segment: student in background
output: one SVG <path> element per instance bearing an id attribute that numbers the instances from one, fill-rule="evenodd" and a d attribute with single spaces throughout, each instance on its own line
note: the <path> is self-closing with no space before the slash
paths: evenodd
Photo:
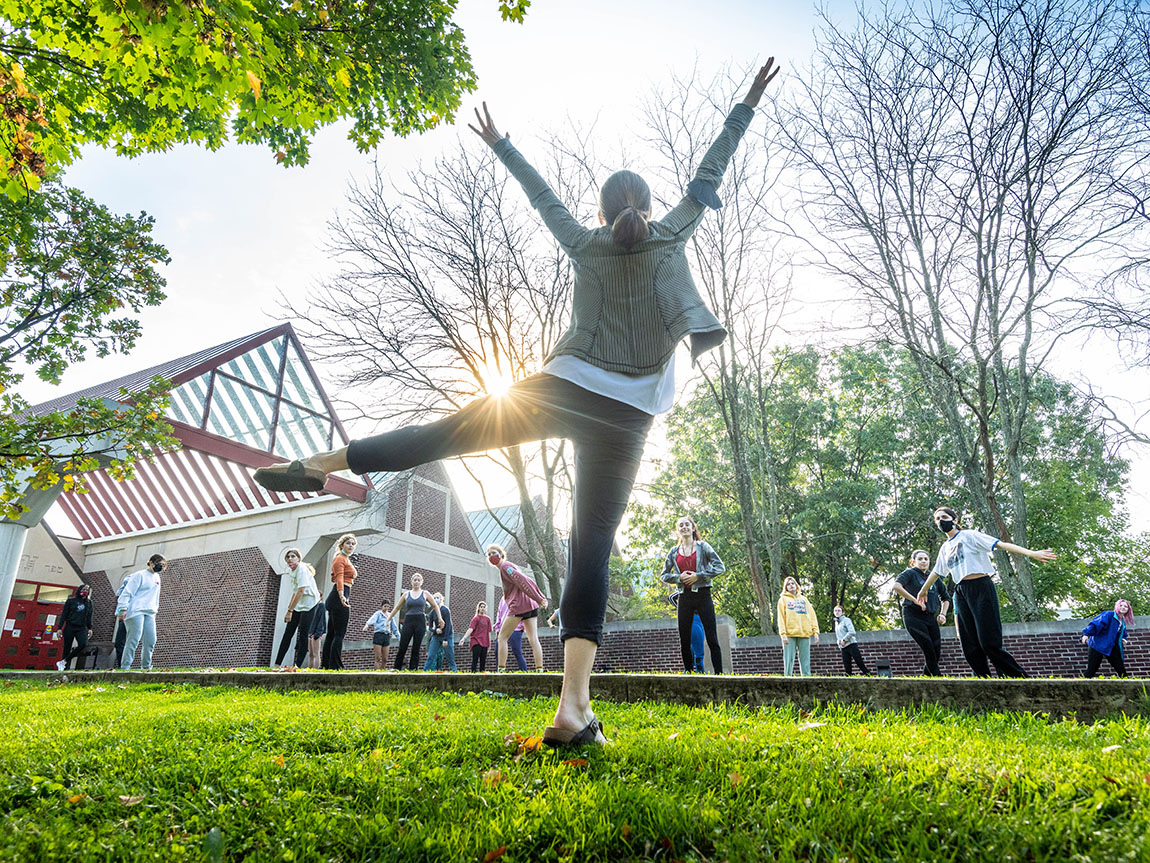
<path id="1" fill-rule="evenodd" d="M 788 576 L 784 582 L 784 588 L 777 605 L 778 630 L 781 637 L 784 651 L 784 676 L 792 676 L 796 654 L 799 660 L 801 676 L 810 676 L 810 646 L 812 642 L 817 644 L 819 639 L 819 624 L 813 608 L 808 599 L 804 596 L 796 579 Z"/>
<path id="2" fill-rule="evenodd" d="M 374 671 L 385 670 L 388 664 L 390 643 L 394 639 L 398 641 L 398 627 L 390 616 L 392 604 L 389 600 L 383 599 L 380 607 L 366 622 L 363 627 L 363 631 L 373 630 Z"/>
<path id="3" fill-rule="evenodd" d="M 438 626 L 431 626 L 432 638 L 427 659 L 424 666 L 424 671 L 437 670 L 441 664 L 445 664 L 448 670 L 454 672 L 458 671 L 455 658 L 452 621 L 449 607 L 444 602 L 443 594 L 437 592 L 433 596 L 439 616 Z"/>
<path id="4" fill-rule="evenodd" d="M 548 600 L 534 581 L 508 560 L 502 547 L 492 543 L 487 550 L 488 561 L 499 570 L 503 589 L 503 596 L 508 608 L 507 617 L 497 631 L 498 638 L 497 667 L 501 672 L 505 669 L 508 643 L 512 633 L 521 624 L 532 648 L 536 671 L 543 671 L 543 654 L 538 635 L 539 608 L 547 606 Z"/>
<path id="5" fill-rule="evenodd" d="M 350 616 L 350 590 L 357 576 L 357 570 L 349 558 L 358 544 L 356 537 L 351 533 L 341 536 L 337 543 L 337 551 L 333 558 L 331 573 L 332 589 L 325 602 L 327 614 L 327 633 L 323 643 L 321 664 L 323 668 L 333 670 L 343 670 L 342 651 Z"/>
<path id="6" fill-rule="evenodd" d="M 276 656 L 275 665 L 281 666 L 294 634 L 296 641 L 294 655 L 294 667 L 301 667 L 308 652 L 308 636 L 314 615 L 324 613 L 321 603 L 322 597 L 315 579 L 314 567 L 303 562 L 299 549 L 291 548 L 285 552 L 284 559 L 289 570 L 290 586 L 292 592 L 284 619 L 286 625 Z"/>
<path id="7" fill-rule="evenodd" d="M 57 670 L 66 670 L 73 658 L 80 656 L 87 647 L 92 631 L 93 604 L 90 598 L 91 586 L 85 583 L 78 586 L 73 595 L 66 602 L 60 616 L 63 657 L 57 664 Z"/>
<path id="8" fill-rule="evenodd" d="M 136 649 L 142 642 L 141 667 L 145 672 L 152 669 L 152 656 L 156 641 L 155 617 L 157 613 L 161 589 L 161 574 L 167 567 L 167 561 L 161 554 L 154 554 L 149 558 L 147 567 L 132 574 L 124 586 L 117 601 L 117 617 L 126 624 L 126 645 L 120 666 L 121 670 L 129 670 L 133 661 Z"/>
<path id="9" fill-rule="evenodd" d="M 711 650 L 712 663 L 717 674 L 723 674 L 723 658 L 718 639 L 715 609 L 712 594 L 712 578 L 725 572 L 725 566 L 713 548 L 701 539 L 697 526 L 690 516 L 681 516 L 676 523 L 677 544 L 668 552 L 661 578 L 663 582 L 678 587 L 677 618 L 682 658 L 685 670 L 690 672 L 695 670 L 694 654 L 691 646 L 693 619 L 697 614 L 702 624 L 706 641 Z"/>
<path id="10" fill-rule="evenodd" d="M 471 666 L 471 673 L 486 672 L 486 663 L 492 629 L 492 620 L 487 614 L 487 602 L 479 601 L 476 607 L 475 613 L 459 644 L 461 648 L 466 643 L 470 645 L 472 659 Z"/>
<path id="11" fill-rule="evenodd" d="M 399 602 L 390 614 L 391 619 L 396 617 L 403 609 L 404 615 L 400 630 L 400 639 L 394 666 L 395 670 L 402 670 L 407 649 L 410 644 L 411 651 L 409 670 L 417 670 L 419 666 L 419 655 L 426 628 L 426 623 L 424 617 L 425 609 L 429 603 L 434 607 L 437 621 L 442 624 L 436 601 L 432 595 L 423 590 L 423 575 L 415 571 L 411 577 L 411 589 L 403 592 Z"/>
<path id="12" fill-rule="evenodd" d="M 865 664 L 858 646 L 855 628 L 850 618 L 846 616 L 841 606 L 835 606 L 833 610 L 836 640 L 841 651 L 845 674 L 850 677 L 852 673 L 852 663 L 857 664 L 862 674 L 871 677 L 871 673 Z"/>
<path id="13" fill-rule="evenodd" d="M 1082 631 L 1082 643 L 1089 646 L 1088 662 L 1084 677 L 1093 678 L 1097 673 L 1104 657 L 1119 677 L 1127 677 L 1124 661 L 1124 647 L 1128 640 L 1126 636 L 1128 628 L 1134 625 L 1134 617 L 1131 605 L 1128 600 L 1118 599 L 1112 611 L 1104 611 L 1092 619 Z"/>
<path id="14" fill-rule="evenodd" d="M 927 676 L 940 676 L 941 640 L 940 626 L 945 625 L 950 604 L 950 596 L 943 581 L 939 579 L 932 585 L 924 599 L 919 600 L 918 595 L 926 580 L 931 558 L 925 550 L 915 550 L 911 555 L 909 567 L 898 576 L 892 591 L 903 598 L 901 613 L 906 630 L 923 652 L 925 664 L 923 674 Z"/>
<path id="15" fill-rule="evenodd" d="M 121 664 L 127 637 L 126 626 L 123 620 L 115 618 L 116 625 L 114 632 L 113 644 L 116 652 L 116 660 L 114 668 L 119 668 Z M 128 571 L 122 578 L 121 582 L 114 595 L 118 601 L 120 595 L 133 573 Z"/>
<path id="16" fill-rule="evenodd" d="M 1053 562 L 1058 556 L 1051 549 L 1031 550 L 978 531 L 960 528 L 958 512 L 949 507 L 939 507 L 933 514 L 934 523 L 947 537 L 938 554 L 932 572 L 918 592 L 917 599 L 925 600 L 934 581 L 949 574 L 954 582 L 954 600 L 958 635 L 965 658 L 977 677 L 990 677 L 990 663 L 994 664 L 998 677 L 1028 677 L 1027 671 L 1003 648 L 1001 616 L 997 592 L 992 576 L 995 570 L 990 556 L 996 548 L 1043 562 Z"/>

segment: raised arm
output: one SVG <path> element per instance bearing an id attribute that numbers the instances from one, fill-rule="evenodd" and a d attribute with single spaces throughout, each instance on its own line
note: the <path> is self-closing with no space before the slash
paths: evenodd
<path id="1" fill-rule="evenodd" d="M 492 150 L 523 188 L 532 207 L 538 211 L 547 227 L 566 252 L 574 251 L 585 242 L 591 232 L 576 220 L 543 178 L 511 144 L 509 136 L 498 132 L 484 101 L 482 114 L 475 108 L 478 127 L 469 124 L 469 128 L 479 136 Z"/>
<path id="2" fill-rule="evenodd" d="M 744 99 L 731 110 L 718 136 L 704 156 L 680 203 L 660 222 L 673 233 L 691 233 L 697 226 L 707 208 L 718 209 L 722 206 L 717 190 L 738 144 L 746 130 L 764 90 L 779 72 L 772 56 L 759 71 Z"/>

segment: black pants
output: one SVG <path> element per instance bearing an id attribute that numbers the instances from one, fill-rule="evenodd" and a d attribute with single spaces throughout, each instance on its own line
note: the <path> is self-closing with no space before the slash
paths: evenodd
<path id="1" fill-rule="evenodd" d="M 985 576 L 974 580 L 964 579 L 956 585 L 954 593 L 955 612 L 957 629 L 963 653 L 976 677 L 991 677 L 988 661 L 993 663 L 998 676 L 1024 678 L 1029 676 L 1021 666 L 1002 646 L 1002 629 L 999 602 L 996 588 L 991 577 Z"/>
<path id="2" fill-rule="evenodd" d="M 290 619 L 285 628 L 277 653 L 275 664 L 280 666 L 289 647 L 293 635 L 296 635 L 294 663 L 297 667 L 301 666 L 308 651 L 307 639 L 314 614 L 325 612 L 318 603 L 307 611 L 292 611 Z"/>
<path id="3" fill-rule="evenodd" d="M 122 620 L 118 620 L 113 642 L 116 653 L 117 659 L 115 668 L 119 669 L 122 665 L 122 657 L 126 644 L 127 635 L 126 630 L 126 623 Z"/>
<path id="4" fill-rule="evenodd" d="M 710 587 L 703 587 L 696 591 L 684 590 L 679 597 L 677 616 L 677 621 L 684 667 L 687 672 L 693 672 L 695 668 L 694 656 L 691 647 L 691 633 L 694 615 L 698 614 L 704 630 L 704 635 L 709 648 L 715 673 L 723 674 L 722 652 L 718 641 L 715 611 Z"/>
<path id="5" fill-rule="evenodd" d="M 920 610 L 917 606 L 911 609 L 904 606 L 902 613 L 904 625 L 908 633 L 923 651 L 925 663 L 923 673 L 927 676 L 941 676 L 939 662 L 941 655 L 941 635 L 936 616 Z"/>
<path id="6" fill-rule="evenodd" d="M 488 647 L 479 644 L 471 645 L 471 653 L 472 657 L 471 664 L 471 673 L 486 672 L 486 666 Z"/>
<path id="7" fill-rule="evenodd" d="M 404 617 L 400 632 L 400 639 L 394 664 L 395 670 L 402 670 L 404 657 L 409 645 L 411 649 L 409 665 L 409 670 L 416 670 L 420 667 L 419 662 L 420 647 L 424 639 L 426 628 L 425 618 L 422 613 L 411 613 Z"/>
<path id="8" fill-rule="evenodd" d="M 63 643 L 63 660 L 67 669 L 72 658 L 86 650 L 88 643 L 88 631 L 86 627 L 64 624 L 62 637 Z M 73 642 L 76 643 L 73 649 Z"/>
<path id="9" fill-rule="evenodd" d="M 451 416 L 430 424 L 408 427 L 350 443 L 347 456 L 351 470 L 360 475 L 372 471 L 399 471 L 444 458 L 550 438 L 565 437 L 574 442 L 573 520 L 568 551 L 567 579 L 560 605 L 561 639 L 576 637 L 600 643 L 608 596 L 608 562 L 617 528 L 625 511 L 653 416 L 550 375 L 539 374 L 514 384 L 503 397 L 481 397 Z"/>
<path id="10" fill-rule="evenodd" d="M 1116 643 L 1110 654 L 1107 656 L 1091 647 L 1089 651 L 1087 669 L 1084 676 L 1092 679 L 1097 673 L 1104 658 L 1108 660 L 1118 677 L 1127 677 L 1120 644 Z"/>
<path id="11" fill-rule="evenodd" d="M 852 672 L 852 661 L 857 664 L 862 674 L 870 677 L 871 673 L 863 660 L 859 647 L 857 643 L 853 643 L 845 647 L 841 648 L 842 659 L 846 676 L 851 676 Z"/>
<path id="12" fill-rule="evenodd" d="M 326 636 L 322 646 L 321 664 L 322 668 L 336 670 L 343 669 L 342 655 L 343 643 L 350 617 L 350 608 L 342 603 L 337 589 L 334 585 L 325 602 L 328 618 L 328 626 Z M 350 586 L 345 584 L 343 596 L 348 599 L 350 593 Z"/>

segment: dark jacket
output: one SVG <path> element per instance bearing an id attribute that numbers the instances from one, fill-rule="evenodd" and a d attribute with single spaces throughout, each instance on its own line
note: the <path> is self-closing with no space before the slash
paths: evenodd
<path id="1" fill-rule="evenodd" d="M 925 613 L 935 618 L 940 612 L 942 602 L 950 603 L 951 599 L 946 587 L 940 577 L 932 586 L 927 596 Z M 929 575 L 916 567 L 909 567 L 895 579 L 911 596 L 916 596 Z M 923 612 L 915 602 L 902 598 L 902 609 L 913 614 Z"/>
<path id="2" fill-rule="evenodd" d="M 92 629 L 92 602 L 91 597 L 72 596 L 65 603 L 61 618 L 61 624 L 78 628 Z"/>
<path id="3" fill-rule="evenodd" d="M 453 635 L 452 620 L 450 610 L 446 604 L 441 604 L 439 608 L 444 622 L 444 626 L 442 632 L 439 631 L 438 622 L 435 612 L 434 607 L 430 607 L 427 617 L 427 631 L 434 637 L 442 641 L 452 641 Z"/>
<path id="4" fill-rule="evenodd" d="M 695 591 L 699 589 L 712 586 L 712 576 L 725 573 L 725 566 L 713 548 L 707 542 L 699 540 L 695 543 L 696 547 L 696 572 L 698 579 L 691 586 L 683 585 L 679 582 L 680 571 L 676 559 L 678 545 L 674 546 L 667 555 L 663 572 L 661 578 L 663 582 L 678 585 L 685 590 Z"/>

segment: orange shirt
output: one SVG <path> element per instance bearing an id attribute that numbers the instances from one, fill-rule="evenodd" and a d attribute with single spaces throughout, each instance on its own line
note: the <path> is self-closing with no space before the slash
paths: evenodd
<path id="1" fill-rule="evenodd" d="M 357 573 L 356 569 L 347 556 L 342 553 L 337 553 L 333 559 L 331 575 L 331 579 L 335 584 L 338 591 L 342 593 L 345 584 L 349 586 L 354 583 Z"/>

